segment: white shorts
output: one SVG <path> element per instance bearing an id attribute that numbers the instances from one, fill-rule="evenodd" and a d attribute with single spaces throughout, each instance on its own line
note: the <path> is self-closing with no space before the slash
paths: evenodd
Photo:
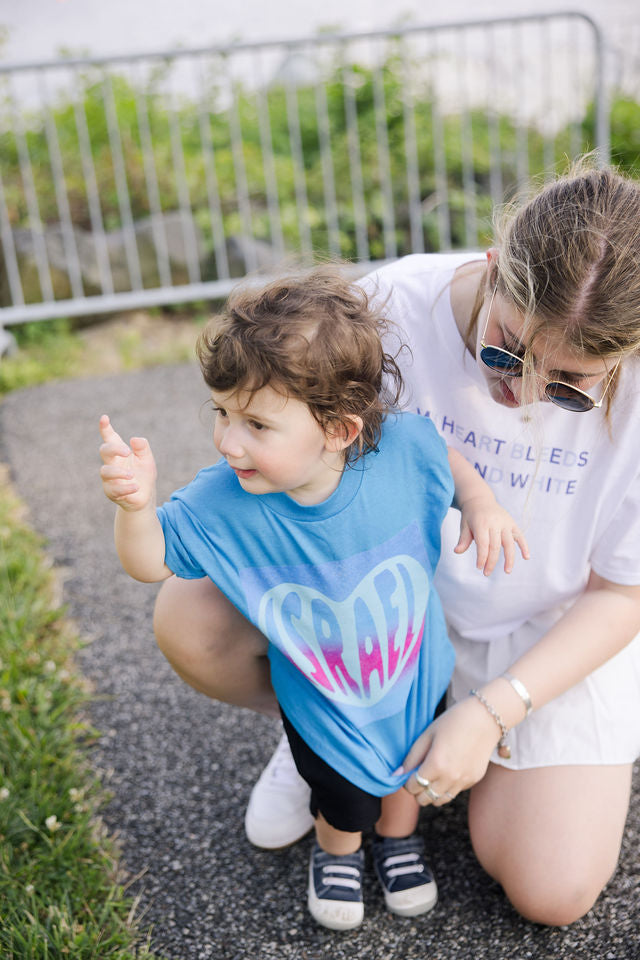
<path id="1" fill-rule="evenodd" d="M 492 761 L 508 768 L 517 769 L 562 765 L 608 765 L 633 763 L 640 755 L 640 634 L 627 647 L 584 680 L 538 710 L 534 709 L 528 717 L 510 731 L 507 739 L 511 749 L 511 759 L 503 759 L 494 751 Z M 512 634 L 490 642 L 463 639 L 450 627 L 449 633 L 456 652 L 456 665 L 449 690 L 449 701 L 454 702 L 467 696 L 471 688 L 478 687 L 500 675 L 542 636 L 550 624 L 533 622 L 525 624 Z"/>

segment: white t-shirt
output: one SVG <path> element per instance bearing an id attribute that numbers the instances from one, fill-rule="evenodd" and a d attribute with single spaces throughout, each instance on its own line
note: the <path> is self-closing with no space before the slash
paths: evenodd
<path id="1" fill-rule="evenodd" d="M 576 414 L 547 402 L 513 410 L 492 400 L 482 370 L 464 347 L 450 305 L 450 283 L 456 268 L 469 261 L 485 259 L 481 253 L 411 255 L 390 264 L 363 281 L 366 286 L 373 281 L 381 297 L 387 299 L 387 315 L 400 327 L 413 355 L 403 352 L 399 359 L 405 382 L 405 407 L 431 418 L 443 438 L 474 464 L 491 486 L 499 503 L 515 517 L 528 539 L 532 559 L 525 561 L 518 555 L 513 572 L 506 576 L 500 564 L 488 579 L 475 568 L 475 545 L 462 556 L 452 553 L 459 534 L 459 512 L 450 510 L 443 529 L 442 556 L 435 580 L 448 621 L 457 633 L 470 640 L 495 640 L 540 617 L 549 626 L 585 587 L 591 568 L 602 577 L 621 584 L 640 584 L 640 363 L 627 360 L 620 369 L 620 379 L 608 422 L 602 409 Z"/>

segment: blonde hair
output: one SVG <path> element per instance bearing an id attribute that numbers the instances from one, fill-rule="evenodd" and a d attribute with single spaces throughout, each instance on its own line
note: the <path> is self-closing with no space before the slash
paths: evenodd
<path id="1" fill-rule="evenodd" d="M 384 314 L 384 307 L 370 299 L 361 286 L 348 280 L 334 266 L 324 266 L 311 271 L 289 275 L 261 287 L 243 285 L 233 291 L 222 312 L 211 320 L 199 338 L 197 352 L 205 381 L 211 389 L 224 391 L 242 389 L 251 395 L 266 385 L 304 402 L 323 429 L 349 426 L 350 417 L 359 416 L 363 422 L 362 432 L 346 453 L 346 462 L 353 462 L 377 446 L 385 413 L 397 404 L 402 388 L 401 373 L 394 357 L 383 349 L 382 338 L 392 326 Z"/>
<path id="2" fill-rule="evenodd" d="M 505 207 L 495 218 L 495 237 L 499 252 L 495 268 L 485 279 L 523 315 L 529 340 L 543 332 L 560 332 L 569 349 L 587 357 L 610 358 L 627 357 L 640 351 L 640 184 L 610 168 L 596 169 L 591 157 L 583 157 L 565 175 L 557 178 L 521 206 Z M 615 380 L 608 395 L 607 410 L 615 390 Z"/>

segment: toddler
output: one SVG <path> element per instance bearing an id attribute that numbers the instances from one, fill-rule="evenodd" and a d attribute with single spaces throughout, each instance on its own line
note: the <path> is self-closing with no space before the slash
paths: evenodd
<path id="1" fill-rule="evenodd" d="M 222 456 L 157 510 L 155 502 L 156 470 L 149 443 L 138 437 L 125 444 L 105 415 L 100 419 L 102 476 L 105 493 L 117 506 L 115 542 L 124 570 L 140 581 L 209 577 L 268 639 L 272 682 L 297 767 L 310 786 L 316 839 L 310 856 L 308 908 L 318 923 L 334 929 L 348 930 L 362 923 L 363 831 L 374 830 L 373 858 L 388 910 L 411 917 L 433 908 L 438 893 L 417 828 L 419 803 L 403 786 L 414 771 L 402 769 L 405 756 L 432 720 L 449 683 L 454 660 L 433 578 L 440 551 L 440 527 L 452 500 L 462 515 L 457 553 L 463 553 L 475 538 L 479 568 L 490 574 L 503 547 L 506 573 L 512 568 L 517 545 L 526 558 L 527 544 L 510 516 L 500 508 L 487 484 L 460 454 L 448 450 L 429 419 L 395 410 L 402 384 L 396 360 L 385 348 L 389 332 L 382 308 L 336 270 L 324 268 L 257 287 L 238 289 L 200 337 L 197 356 L 215 408 L 214 445 Z"/>

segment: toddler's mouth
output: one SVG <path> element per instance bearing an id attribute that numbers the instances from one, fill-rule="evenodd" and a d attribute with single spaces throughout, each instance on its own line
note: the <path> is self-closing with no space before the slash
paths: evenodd
<path id="1" fill-rule="evenodd" d="M 248 479 L 252 477 L 257 474 L 257 470 L 253 469 L 245 470 L 233 467 L 232 468 L 238 477 L 238 478 L 243 479 Z"/>

